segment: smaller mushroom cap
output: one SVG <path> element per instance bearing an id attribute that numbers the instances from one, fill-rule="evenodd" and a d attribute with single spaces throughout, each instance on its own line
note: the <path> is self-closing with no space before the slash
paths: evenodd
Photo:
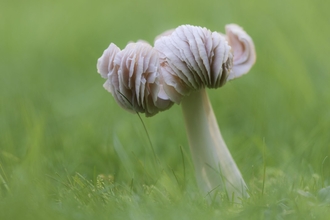
<path id="1" fill-rule="evenodd" d="M 104 85 L 105 89 L 112 93 L 116 101 L 120 106 L 129 111 L 134 113 L 135 112 L 145 113 L 146 116 L 152 116 L 159 112 L 170 108 L 173 104 L 162 90 L 163 90 L 159 77 L 159 59 L 158 52 L 151 46 L 145 42 L 139 42 L 135 43 L 130 43 L 121 51 L 116 45 L 112 44 L 105 50 L 102 56 L 98 59 L 97 68 L 102 77 L 107 79 Z"/>

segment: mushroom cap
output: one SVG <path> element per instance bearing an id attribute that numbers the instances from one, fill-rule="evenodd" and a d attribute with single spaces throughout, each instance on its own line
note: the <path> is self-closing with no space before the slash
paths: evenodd
<path id="1" fill-rule="evenodd" d="M 155 49 L 159 51 L 161 73 L 164 83 L 164 90 L 173 102 L 180 103 L 182 97 L 188 95 L 191 91 L 200 89 L 205 87 L 212 88 L 217 88 L 223 86 L 226 82 L 231 70 L 233 57 L 231 52 L 231 48 L 224 36 L 219 33 L 211 31 L 205 28 L 188 25 L 182 25 L 177 28 L 169 35 L 166 34 L 162 36 L 155 41 Z"/>
<path id="2" fill-rule="evenodd" d="M 111 43 L 109 47 L 104 52 L 102 56 L 98 59 L 97 68 L 102 77 L 107 79 L 103 87 L 112 94 L 119 105 L 130 112 L 136 112 L 145 113 L 146 116 L 152 116 L 161 111 L 170 108 L 173 104 L 173 102 L 169 100 L 167 96 L 163 91 L 159 76 L 159 58 L 157 50 L 156 50 L 146 42 L 139 42 L 135 43 L 130 43 L 121 51 L 116 45 Z"/>
<path id="3" fill-rule="evenodd" d="M 102 77 L 107 79 L 104 86 L 112 94 L 119 105 L 128 111 L 144 113 L 148 116 L 152 116 L 160 111 L 166 110 L 172 106 L 174 102 L 179 104 L 184 96 L 189 95 L 191 91 L 197 90 L 205 87 L 212 88 L 217 88 L 222 86 L 228 81 L 239 77 L 247 73 L 255 62 L 256 58 L 255 48 L 252 39 L 242 28 L 235 24 L 226 25 L 226 35 L 216 32 L 212 32 L 208 29 L 196 26 L 186 25 L 179 26 L 178 28 L 167 31 L 156 37 L 154 48 L 144 41 L 140 41 L 136 43 L 130 43 L 121 51 L 115 44 L 111 43 L 98 60 L 97 65 L 98 71 Z"/>
<path id="4" fill-rule="evenodd" d="M 235 24 L 230 24 L 225 26 L 226 32 L 226 37 L 232 49 L 234 57 L 233 58 L 233 66 L 232 71 L 227 79 L 228 81 L 236 78 L 240 77 L 248 72 L 254 64 L 256 60 L 256 56 L 255 47 L 251 37 L 239 26 Z"/>

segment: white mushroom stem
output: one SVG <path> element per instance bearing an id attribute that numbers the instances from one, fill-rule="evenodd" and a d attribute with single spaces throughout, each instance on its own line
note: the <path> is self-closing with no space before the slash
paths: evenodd
<path id="1" fill-rule="evenodd" d="M 183 98 L 181 104 L 184 117 L 187 134 L 195 170 L 198 185 L 205 195 L 212 194 L 218 191 L 226 191 L 230 201 L 239 202 L 239 198 L 247 197 L 247 188 L 242 176 L 223 139 L 220 132 L 212 107 L 205 89 L 200 89 Z"/>

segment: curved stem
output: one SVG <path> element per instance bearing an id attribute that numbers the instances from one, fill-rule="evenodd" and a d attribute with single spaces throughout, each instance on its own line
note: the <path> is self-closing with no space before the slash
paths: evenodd
<path id="1" fill-rule="evenodd" d="M 203 193 L 207 194 L 216 192 L 218 190 L 225 190 L 230 200 L 238 201 L 237 198 L 247 197 L 246 189 L 247 188 L 242 176 L 225 143 L 221 135 L 212 107 L 205 89 L 201 89 L 192 93 L 183 99 L 181 104 L 185 122 L 187 134 L 198 184 Z"/>

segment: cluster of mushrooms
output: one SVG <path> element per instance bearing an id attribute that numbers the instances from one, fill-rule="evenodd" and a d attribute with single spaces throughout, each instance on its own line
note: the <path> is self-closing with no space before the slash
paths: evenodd
<path id="1" fill-rule="evenodd" d="M 219 88 L 229 81 L 247 73 L 255 62 L 256 58 L 254 45 L 250 36 L 239 26 L 235 24 L 225 26 L 226 35 L 197 26 L 183 25 L 157 36 L 153 46 L 144 41 L 139 41 L 135 43 L 130 43 L 122 50 L 112 43 L 98 60 L 97 69 L 101 76 L 106 79 L 104 88 L 110 92 L 121 107 L 133 113 L 143 113 L 148 117 L 170 108 L 175 103 L 181 105 L 196 175 L 198 186 L 205 195 L 221 190 L 226 191 L 230 199 L 239 202 L 240 198 L 247 197 L 247 186 L 221 135 L 212 107 L 205 88 Z"/>

